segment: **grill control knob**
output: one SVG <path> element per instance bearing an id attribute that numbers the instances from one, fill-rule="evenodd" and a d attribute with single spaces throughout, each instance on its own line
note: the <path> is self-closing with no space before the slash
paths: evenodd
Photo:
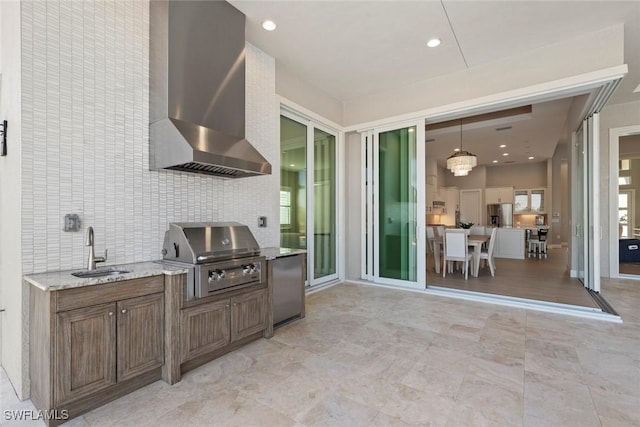
<path id="1" fill-rule="evenodd" d="M 208 283 L 212 283 L 216 281 L 224 279 L 226 274 L 224 270 L 215 270 L 209 272 Z"/>
<path id="2" fill-rule="evenodd" d="M 249 264 L 243 266 L 243 274 L 246 275 L 255 273 L 257 270 L 257 266 L 256 268 L 255 264 Z"/>

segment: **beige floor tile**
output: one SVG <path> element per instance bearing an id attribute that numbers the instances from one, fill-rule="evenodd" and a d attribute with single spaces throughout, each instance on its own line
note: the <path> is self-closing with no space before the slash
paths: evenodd
<path id="1" fill-rule="evenodd" d="M 525 391 L 524 426 L 600 426 L 597 413 L 592 401 L 590 392 L 588 387 L 578 383 L 556 378 L 552 376 L 527 372 L 525 376 Z"/>
<path id="2" fill-rule="evenodd" d="M 307 317 L 277 329 L 272 340 L 261 339 L 185 374 L 181 382 L 172 386 L 159 381 L 90 412 L 65 426 L 271 426 L 403 426 L 408 425 L 457 426 L 639 426 L 640 388 L 640 285 L 634 281 L 605 281 L 602 292 L 624 318 L 623 325 L 473 302 L 370 286 L 343 284 L 307 296 Z M 2 409 L 35 410 L 30 401 L 19 402 L 3 371 L 0 375 L 0 396 Z M 3 426 L 43 426 L 42 421 L 25 423 L 2 420 Z"/>
<path id="3" fill-rule="evenodd" d="M 469 415 L 473 418 L 477 417 L 481 422 L 492 421 L 497 425 L 518 425 L 522 423 L 523 396 L 522 387 L 518 389 L 514 383 L 502 377 L 492 377 L 485 371 L 474 371 L 470 369 L 465 377 L 455 398 L 456 404 L 451 412 L 456 412 L 460 406 L 470 411 Z M 451 417 L 448 422 L 452 422 Z"/>
<path id="4" fill-rule="evenodd" d="M 437 367 L 431 366 L 429 358 L 416 364 L 400 381 L 401 384 L 419 390 L 427 396 L 438 396 L 451 399 L 455 397 L 466 374 L 466 369 L 441 369 Z"/>
<path id="5" fill-rule="evenodd" d="M 378 412 L 374 409 L 361 404 L 347 397 L 335 393 L 328 396 L 320 402 L 308 412 L 303 421 L 303 425 L 312 426 L 370 426 L 375 418 L 378 416 Z"/>
<path id="6" fill-rule="evenodd" d="M 458 403 L 450 410 L 450 414 L 445 427 L 494 427 L 498 426 L 503 427 L 518 427 L 522 426 L 522 418 L 518 418 L 510 416 L 505 417 L 504 413 L 497 411 L 492 407 L 484 407 L 481 405 L 469 405 L 462 403 Z"/>
<path id="7" fill-rule="evenodd" d="M 590 388 L 592 398 L 603 427 L 623 426 L 634 427 L 640 426 L 640 397 L 637 395 L 622 395 L 605 391 L 595 388 Z"/>
<path id="8" fill-rule="evenodd" d="M 450 411 L 455 403 L 453 399 L 429 394 L 421 390 L 399 384 L 380 411 L 392 417 L 398 418 L 405 422 L 419 425 L 440 426 L 445 426 Z"/>

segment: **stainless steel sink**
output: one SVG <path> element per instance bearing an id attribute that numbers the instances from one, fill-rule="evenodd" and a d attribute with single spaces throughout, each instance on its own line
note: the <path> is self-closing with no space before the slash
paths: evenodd
<path id="1" fill-rule="evenodd" d="M 104 268 L 100 269 L 92 270 L 87 270 L 71 273 L 73 276 L 81 278 L 94 278 L 108 276 L 130 273 L 130 271 L 128 270 L 113 268 Z"/>

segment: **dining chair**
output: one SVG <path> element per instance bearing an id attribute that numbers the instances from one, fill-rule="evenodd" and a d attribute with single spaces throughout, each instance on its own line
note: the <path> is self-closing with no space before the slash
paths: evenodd
<path id="1" fill-rule="evenodd" d="M 548 229 L 537 229 L 538 234 L 537 237 L 533 237 L 529 239 L 529 257 L 533 256 L 537 256 L 542 259 L 542 256 L 547 257 L 547 239 Z"/>
<path id="2" fill-rule="evenodd" d="M 446 277 L 446 271 L 448 266 L 447 262 L 458 261 L 462 262 L 466 281 L 468 278 L 468 274 L 473 255 L 468 251 L 468 237 L 467 230 L 459 229 L 445 229 L 444 250 L 444 256 L 443 277 Z"/>
<path id="3" fill-rule="evenodd" d="M 493 228 L 491 232 L 489 243 L 487 249 L 482 249 L 480 253 L 480 260 L 486 260 L 489 265 L 490 271 L 493 278 L 495 275 L 495 268 L 496 270 L 493 254 L 495 246 L 496 239 L 498 228 Z"/>
<path id="4" fill-rule="evenodd" d="M 426 229 L 426 252 L 427 266 L 428 264 L 428 260 L 430 255 L 434 255 L 434 243 L 435 235 L 434 230 L 432 226 L 427 226 Z"/>

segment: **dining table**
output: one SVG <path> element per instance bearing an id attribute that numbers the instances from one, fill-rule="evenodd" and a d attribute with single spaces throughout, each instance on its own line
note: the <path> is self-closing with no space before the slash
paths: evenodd
<path id="1" fill-rule="evenodd" d="M 482 245 L 488 241 L 490 237 L 489 235 L 468 235 L 467 243 L 469 247 L 473 247 L 473 266 L 472 277 L 478 277 L 479 271 L 479 264 Z M 443 243 L 444 245 L 443 237 L 439 236 L 435 236 L 429 240 L 433 243 L 433 248 L 435 263 L 435 270 L 438 275 L 440 272 L 440 260 Z"/>

